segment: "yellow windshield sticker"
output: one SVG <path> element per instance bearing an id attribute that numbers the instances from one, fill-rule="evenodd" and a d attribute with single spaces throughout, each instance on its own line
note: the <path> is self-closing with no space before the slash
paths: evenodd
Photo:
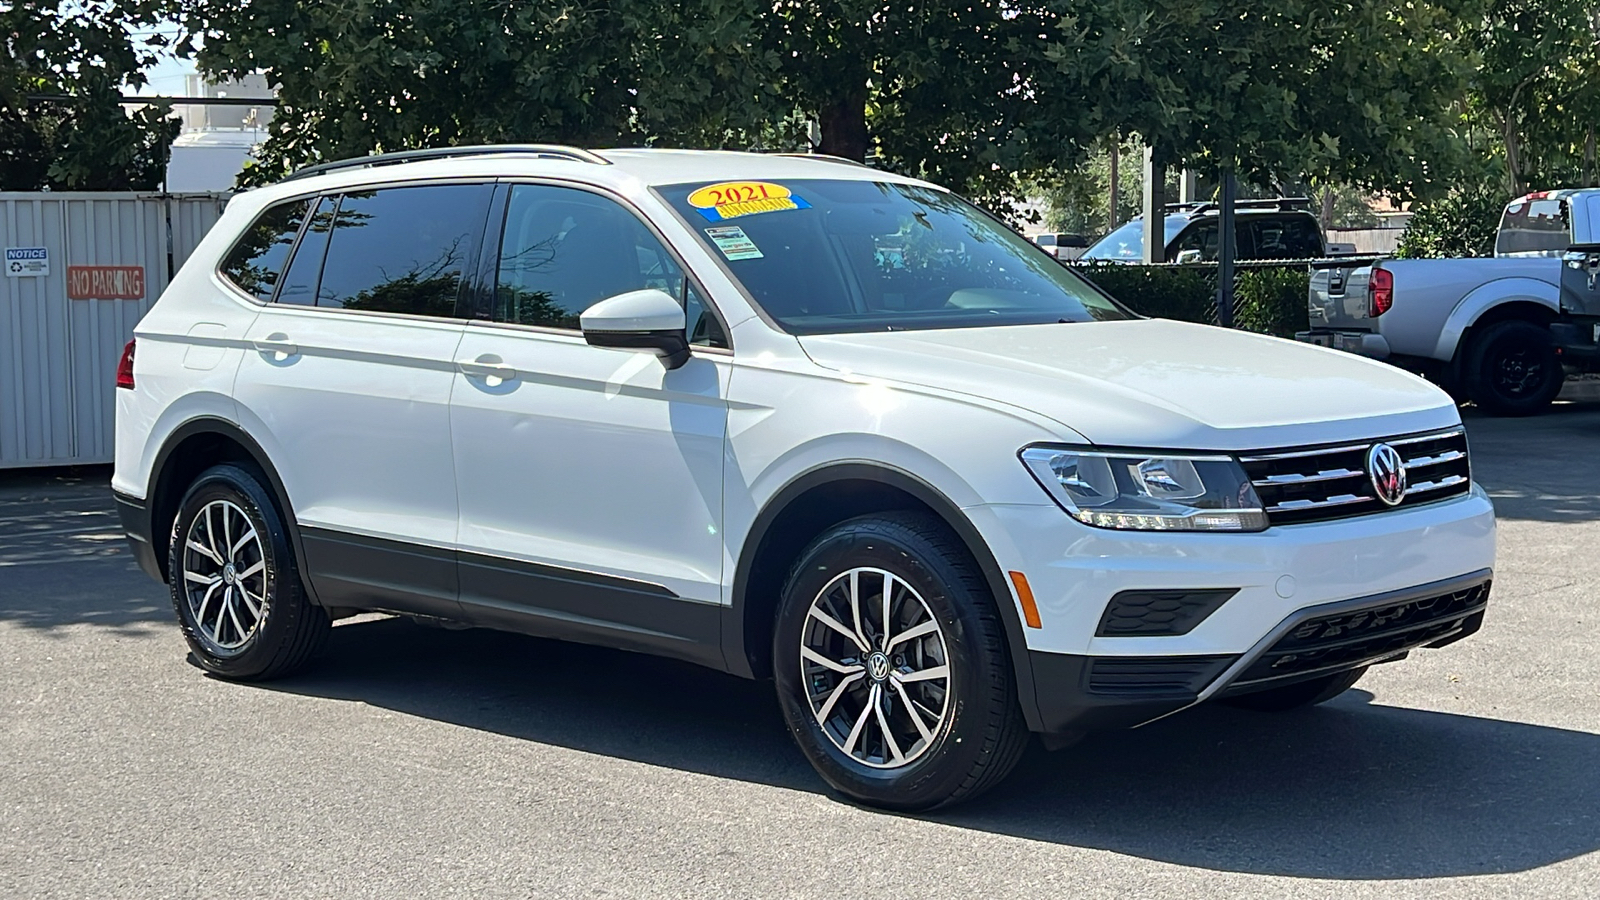
<path id="1" fill-rule="evenodd" d="M 809 208 L 810 204 L 783 186 L 771 183 L 742 181 L 719 183 L 700 188 L 689 195 L 686 201 L 710 221 L 720 221 L 758 213 Z"/>

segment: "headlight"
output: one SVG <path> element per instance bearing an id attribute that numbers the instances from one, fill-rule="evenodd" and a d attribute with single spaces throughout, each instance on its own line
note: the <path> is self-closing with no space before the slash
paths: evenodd
<path id="1" fill-rule="evenodd" d="M 1183 531 L 1258 531 L 1267 528 L 1267 516 L 1240 464 L 1228 456 L 1193 456 L 1095 452 L 1072 449 L 1035 447 L 1024 450 L 1020 457 L 1040 483 L 1067 512 L 1084 524 L 1111 529 Z"/>

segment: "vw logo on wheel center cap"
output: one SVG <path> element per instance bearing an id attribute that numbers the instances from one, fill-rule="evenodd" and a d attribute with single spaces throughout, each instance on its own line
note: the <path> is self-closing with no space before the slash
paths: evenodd
<path id="1" fill-rule="evenodd" d="M 874 652 L 867 658 L 867 667 L 869 676 L 876 681 L 883 681 L 889 676 L 890 664 L 886 655 L 880 652 Z"/>
<path id="2" fill-rule="evenodd" d="M 231 585 L 237 580 L 235 567 L 232 563 L 228 563 L 223 567 L 222 576 L 224 583 Z"/>
<path id="3" fill-rule="evenodd" d="M 1385 443 L 1377 443 L 1367 453 L 1366 468 L 1378 498 L 1388 506 L 1398 505 L 1404 498 L 1407 490 L 1407 474 L 1404 462 L 1399 453 L 1391 446 Z"/>

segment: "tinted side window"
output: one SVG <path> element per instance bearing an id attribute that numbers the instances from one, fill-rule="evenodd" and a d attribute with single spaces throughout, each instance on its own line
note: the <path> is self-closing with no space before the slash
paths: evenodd
<path id="1" fill-rule="evenodd" d="M 1180 253 L 1187 250 L 1197 250 L 1201 252 L 1201 260 L 1213 261 L 1218 258 L 1219 228 L 1217 220 L 1203 220 L 1184 231 L 1182 235 L 1168 249 L 1168 262 L 1176 261 Z"/>
<path id="2" fill-rule="evenodd" d="M 1512 203 L 1505 210 L 1497 237 L 1496 254 L 1564 251 L 1571 243 L 1570 215 L 1567 202 L 1562 199 L 1542 199 L 1530 201 L 1520 200 Z"/>
<path id="3" fill-rule="evenodd" d="M 245 231 L 224 260 L 221 271 L 233 283 L 264 302 L 270 300 L 281 270 L 302 224 L 309 201 L 299 198 L 269 207 Z"/>
<path id="4" fill-rule="evenodd" d="M 276 302 L 303 305 L 315 305 L 317 290 L 334 218 L 334 212 L 338 201 L 338 197 L 322 197 L 318 202 L 309 224 L 284 273 Z"/>
<path id="5" fill-rule="evenodd" d="M 515 185 L 511 190 L 500 251 L 494 318 L 500 322 L 577 330 L 581 312 L 599 301 L 629 291 L 652 288 L 667 292 L 685 304 L 691 341 L 705 346 L 728 347 L 722 327 L 671 254 L 633 214 L 609 199 L 585 191 L 542 185 Z"/>
<path id="6" fill-rule="evenodd" d="M 1321 256 L 1323 250 L 1318 225 L 1308 217 L 1297 216 L 1282 218 L 1265 218 L 1250 222 L 1250 237 L 1254 244 L 1254 257 L 1264 259 L 1300 259 Z"/>
<path id="7" fill-rule="evenodd" d="M 477 185 L 444 185 L 381 189 L 343 194 L 334 213 L 327 253 L 316 295 L 318 306 L 453 318 L 465 273 L 473 261 L 477 239 L 482 230 L 491 187 Z"/>

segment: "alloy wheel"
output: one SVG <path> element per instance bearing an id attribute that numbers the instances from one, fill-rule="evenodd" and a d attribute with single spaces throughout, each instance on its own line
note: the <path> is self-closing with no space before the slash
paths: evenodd
<path id="1" fill-rule="evenodd" d="M 189 525 L 183 556 L 183 589 L 198 637 L 215 650 L 228 654 L 243 647 L 255 633 L 267 614 L 265 555 L 260 537 L 246 512 L 230 500 L 209 501 L 195 516 Z"/>
<path id="2" fill-rule="evenodd" d="M 836 748 L 859 763 L 875 768 L 896 769 L 915 761 L 931 748 L 945 725 L 950 706 L 951 679 L 950 662 L 942 628 L 921 596 L 904 580 L 883 569 L 862 567 L 848 570 L 828 582 L 811 603 L 801 635 L 800 660 L 802 680 L 813 717 Z"/>

